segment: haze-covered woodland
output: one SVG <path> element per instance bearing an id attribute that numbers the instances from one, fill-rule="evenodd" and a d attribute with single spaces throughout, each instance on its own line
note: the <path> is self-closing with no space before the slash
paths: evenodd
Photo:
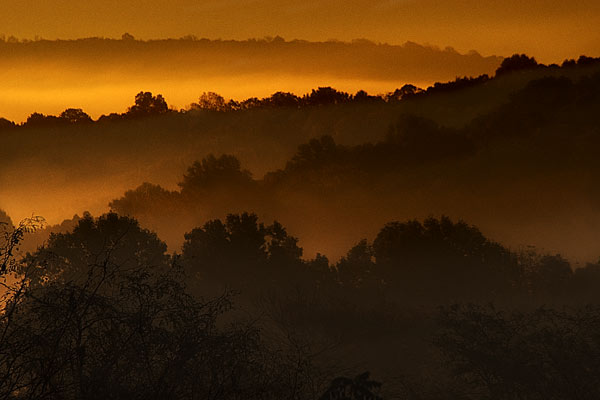
<path id="1" fill-rule="evenodd" d="M 0 399 L 478 399 L 597 399 L 600 393 L 597 371 L 600 364 L 600 227 L 597 150 L 600 143 L 600 60 L 585 56 L 556 65 L 542 65 L 524 54 L 504 59 L 494 72 L 421 87 L 409 84 L 380 95 L 318 87 L 304 95 L 281 91 L 267 97 L 232 100 L 208 90 L 187 108 L 172 109 L 163 94 L 140 91 L 127 110 L 92 118 L 82 109 L 72 107 L 57 115 L 33 113 L 22 124 L 0 119 L 0 206 L 0 294 Z"/>

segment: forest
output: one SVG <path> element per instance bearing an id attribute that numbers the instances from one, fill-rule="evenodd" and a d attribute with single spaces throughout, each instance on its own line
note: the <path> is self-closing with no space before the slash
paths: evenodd
<path id="1" fill-rule="evenodd" d="M 600 250 L 597 240 L 600 228 L 597 149 L 600 144 L 600 59 L 585 56 L 556 65 L 541 65 L 532 57 L 517 54 L 503 60 L 493 74 L 461 78 L 423 88 L 408 84 L 380 96 L 319 87 L 302 96 L 286 92 L 238 101 L 207 91 L 187 108 L 173 109 L 162 94 L 140 91 L 127 111 L 91 118 L 83 109 L 69 108 L 58 115 L 32 113 L 22 124 L 0 119 L 1 198 L 19 198 L 0 211 L 0 399 L 316 399 L 320 400 L 431 399 L 597 399 L 600 395 Z M 47 204 L 33 212 L 30 204 Z"/>

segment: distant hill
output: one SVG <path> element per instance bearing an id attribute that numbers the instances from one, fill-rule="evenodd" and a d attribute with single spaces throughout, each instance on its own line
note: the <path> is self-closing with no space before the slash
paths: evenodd
<path id="1" fill-rule="evenodd" d="M 485 231 L 509 245 L 532 244 L 587 261 L 599 256 L 593 241 L 598 233 L 595 151 L 597 147 L 598 63 L 567 63 L 563 66 L 538 66 L 512 71 L 493 78 L 460 80 L 436 85 L 421 94 L 397 101 L 370 100 L 297 107 L 261 107 L 225 112 L 200 109 L 143 117 L 110 119 L 63 125 L 34 124 L 18 127 L 8 124 L 0 132 L 0 202 L 15 221 L 33 213 L 45 216 L 51 225 L 86 209 L 96 215 L 107 210 L 108 203 L 146 181 L 164 187 L 144 186 L 153 195 L 170 199 L 190 164 L 211 154 L 233 154 L 252 174 L 260 196 L 237 185 L 232 192 L 226 185 L 215 196 L 195 198 L 190 209 L 171 202 L 158 208 L 140 206 L 147 215 L 138 215 L 143 223 L 151 223 L 170 244 L 181 240 L 182 231 L 227 212 L 254 210 L 267 219 L 279 218 L 305 239 L 307 254 L 320 250 L 334 256 L 347 249 L 357 237 L 371 235 L 384 221 L 444 214 L 476 222 Z M 333 139 L 320 144 L 312 141 L 325 135 Z M 173 219 L 168 211 L 180 212 L 180 219 Z M 133 193 L 143 199 L 147 192 Z"/>

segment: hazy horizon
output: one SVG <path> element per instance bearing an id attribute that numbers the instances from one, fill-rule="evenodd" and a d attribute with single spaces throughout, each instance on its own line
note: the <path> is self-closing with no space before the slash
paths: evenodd
<path id="1" fill-rule="evenodd" d="M 240 40 L 280 35 L 289 40 L 298 38 L 313 41 L 335 39 L 347 41 L 356 38 L 364 38 L 398 45 L 407 41 L 453 47 L 462 53 L 474 49 L 485 54 L 509 55 L 518 52 L 534 54 L 544 63 L 559 62 L 566 58 L 597 52 L 600 48 L 600 39 L 596 31 L 600 23 L 600 3 L 593 0 L 537 0 L 525 2 L 517 0 L 498 1 L 488 0 L 451 0 L 443 2 L 432 0 L 345 0 L 309 0 L 301 4 L 287 0 L 234 0 L 220 1 L 176 0 L 168 3 L 156 1 L 128 0 L 93 0 L 82 2 L 71 0 L 58 0 L 48 4 L 25 0 L 0 5 L 0 34 L 31 38 L 37 37 L 72 39 L 81 37 L 100 36 L 118 37 L 126 31 L 140 39 L 179 37 L 191 34 L 202 37 Z"/>
<path id="2" fill-rule="evenodd" d="M 290 92 L 302 95 L 319 86 L 329 86 L 352 93 L 363 89 L 372 94 L 384 94 L 409 83 L 424 88 L 434 83 L 451 80 L 458 76 L 474 76 L 493 73 L 503 59 L 495 56 L 482 56 L 475 52 L 461 54 L 450 48 L 444 49 L 407 42 L 398 46 L 363 41 L 345 42 L 322 42 L 288 41 L 279 38 L 266 40 L 224 41 L 201 39 L 169 39 L 148 41 L 89 38 L 74 40 L 18 42 L 9 38 L 0 42 L 0 80 L 4 82 L 0 87 L 0 116 L 21 123 L 33 112 L 56 115 L 68 108 L 81 108 L 94 118 L 113 112 L 123 112 L 131 103 L 133 96 L 141 90 L 162 94 L 175 109 L 186 108 L 204 92 L 217 92 L 227 99 L 242 100 L 252 97 L 266 97 L 278 91 Z"/>

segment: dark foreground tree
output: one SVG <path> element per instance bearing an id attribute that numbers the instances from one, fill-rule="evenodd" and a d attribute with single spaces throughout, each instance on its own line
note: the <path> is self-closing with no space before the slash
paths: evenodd
<path id="1" fill-rule="evenodd" d="M 182 268 L 165 263 L 164 248 L 154 235 L 139 228 L 134 221 L 110 214 L 97 219 L 87 215 L 71 233 L 52 236 L 47 247 L 28 257 L 21 267 L 25 285 L 4 303 L 0 319 L 0 399 L 284 399 L 304 399 L 312 391 L 309 363 L 302 361 L 299 354 L 285 354 L 279 347 L 263 342 L 257 328 L 244 324 L 219 324 L 217 318 L 232 307 L 228 293 L 209 301 L 187 294 Z"/>
<path id="2" fill-rule="evenodd" d="M 325 393 L 321 396 L 319 400 L 383 400 L 376 393 L 381 386 L 381 383 L 369 379 L 370 375 L 368 371 L 353 378 L 339 377 L 333 380 L 330 386 Z"/>
<path id="3" fill-rule="evenodd" d="M 94 219 L 90 214 L 86 213 L 83 218 L 79 220 L 72 232 L 51 234 L 47 245 L 28 257 L 21 271 L 33 285 L 56 280 L 66 283 L 81 283 L 87 279 L 91 268 L 104 268 L 110 271 L 111 268 L 118 268 L 130 271 L 143 269 L 166 269 L 169 264 L 169 258 L 166 254 L 167 246 L 153 233 L 140 227 L 136 220 L 110 213 Z"/>
<path id="4" fill-rule="evenodd" d="M 600 379 L 597 372 L 600 367 L 600 309 L 596 306 L 561 311 L 543 308 L 530 312 L 508 312 L 489 307 L 471 305 L 444 308 L 440 314 L 439 322 L 442 330 L 437 339 L 437 344 L 445 355 L 455 379 L 464 382 L 469 399 L 572 399 L 591 400 L 600 398 Z"/>

